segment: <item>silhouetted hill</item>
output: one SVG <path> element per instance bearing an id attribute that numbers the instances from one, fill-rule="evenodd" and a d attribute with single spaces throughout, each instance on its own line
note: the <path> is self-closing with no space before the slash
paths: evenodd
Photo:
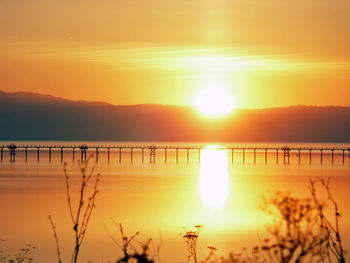
<path id="1" fill-rule="evenodd" d="M 350 142 L 350 107 L 333 107 L 295 106 L 291 107 L 251 110 L 237 110 L 229 116 L 222 118 L 205 118 L 190 107 L 155 105 L 116 106 L 101 102 L 72 101 L 51 96 L 20 92 L 16 93 L 8 93 L 0 91 L 0 140 L 66 140 L 141 141 L 239 141 L 252 142 L 256 141 L 287 142 Z"/>

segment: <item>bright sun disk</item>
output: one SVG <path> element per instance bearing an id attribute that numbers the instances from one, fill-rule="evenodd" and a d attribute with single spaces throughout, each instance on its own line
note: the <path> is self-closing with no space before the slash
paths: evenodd
<path id="1" fill-rule="evenodd" d="M 223 88 L 214 87 L 212 88 L 205 89 L 199 92 L 195 100 L 195 105 L 198 110 L 203 114 L 210 116 L 218 116 L 228 114 L 234 108 L 234 104 L 232 94 L 227 91 L 227 90 Z"/>

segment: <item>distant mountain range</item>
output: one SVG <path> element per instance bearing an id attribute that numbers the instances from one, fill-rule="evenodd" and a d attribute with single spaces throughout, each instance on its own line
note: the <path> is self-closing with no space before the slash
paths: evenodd
<path id="1" fill-rule="evenodd" d="M 206 118 L 190 107 L 157 105 L 143 105 L 117 106 L 101 102 L 73 101 L 46 95 L 20 92 L 16 93 L 9 93 L 0 91 L 0 140 L 67 140 L 98 141 L 158 141 L 231 142 L 350 142 L 350 107 L 341 107 L 329 106 L 325 107 L 305 106 L 296 106 L 281 108 L 257 109 L 237 109 L 231 115 L 221 118 Z"/>

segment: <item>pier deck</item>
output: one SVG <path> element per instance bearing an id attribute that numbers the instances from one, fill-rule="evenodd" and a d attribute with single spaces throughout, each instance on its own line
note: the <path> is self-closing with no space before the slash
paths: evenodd
<path id="1" fill-rule="evenodd" d="M 69 153 L 74 163 L 76 159 L 76 151 L 79 152 L 81 162 L 87 161 L 87 153 L 93 153 L 98 163 L 100 152 L 106 152 L 108 162 L 111 162 L 111 152 L 117 151 L 118 156 L 118 161 L 122 162 L 122 153 L 128 152 L 130 155 L 130 162 L 134 162 L 135 152 L 139 152 L 143 163 L 145 160 L 145 155 L 148 154 L 150 163 L 156 163 L 156 153 L 160 151 L 163 152 L 165 164 L 168 160 L 169 156 L 169 152 L 176 153 L 172 155 L 176 160 L 177 164 L 179 160 L 179 151 L 186 151 L 187 163 L 190 159 L 190 153 L 196 151 L 198 156 L 198 162 L 200 162 L 201 151 L 207 148 L 203 145 L 196 145 L 188 146 L 184 145 L 144 144 L 140 145 L 134 144 L 127 145 L 123 144 L 107 145 L 81 144 L 83 145 L 73 144 L 69 145 L 65 144 L 50 145 L 40 144 L 16 144 L 12 143 L 7 145 L 0 145 L 0 161 L 3 162 L 7 154 L 10 162 L 16 162 L 16 154 L 19 152 L 24 153 L 25 158 L 25 162 L 28 162 L 28 151 L 36 151 L 36 158 L 37 162 L 41 161 L 41 157 L 44 151 L 48 161 L 52 162 L 52 152 L 59 152 L 62 163 Z M 333 163 L 335 154 L 341 154 L 343 165 L 345 162 L 345 158 L 350 156 L 350 148 L 344 147 L 326 147 L 304 146 L 300 147 L 292 146 L 285 146 L 281 147 L 271 146 L 249 146 L 251 145 L 239 146 L 232 145 L 220 147 L 217 149 L 223 149 L 228 151 L 232 156 L 231 160 L 234 164 L 234 153 L 240 152 L 242 155 L 242 161 L 244 164 L 247 153 L 253 154 L 255 164 L 257 155 L 259 153 L 264 155 L 265 164 L 268 160 L 269 155 L 271 159 L 271 152 L 275 155 L 276 164 L 279 162 L 280 157 L 283 157 L 283 163 L 289 163 L 291 152 L 296 154 L 300 163 L 302 154 L 307 153 L 310 165 L 312 163 L 313 153 L 319 153 L 320 162 L 323 163 L 324 154 L 330 154 Z"/>

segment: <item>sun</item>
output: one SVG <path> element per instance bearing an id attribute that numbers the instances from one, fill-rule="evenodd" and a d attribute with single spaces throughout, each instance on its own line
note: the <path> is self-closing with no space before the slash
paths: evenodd
<path id="1" fill-rule="evenodd" d="M 203 114 L 209 116 L 218 116 L 225 115 L 231 112 L 235 106 L 234 103 L 232 94 L 224 88 L 218 87 L 212 87 L 200 91 L 197 95 L 195 99 L 195 107 Z"/>

